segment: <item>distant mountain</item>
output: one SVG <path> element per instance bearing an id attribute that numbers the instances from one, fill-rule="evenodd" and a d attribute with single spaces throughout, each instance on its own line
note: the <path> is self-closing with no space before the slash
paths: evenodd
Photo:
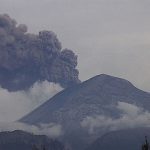
<path id="1" fill-rule="evenodd" d="M 84 149 L 90 143 L 98 137 L 109 131 L 98 131 L 94 134 L 90 135 L 86 128 L 82 126 L 82 122 L 89 116 L 103 115 L 111 117 L 113 119 L 121 117 L 121 113 L 116 107 L 118 104 L 118 102 L 122 102 L 136 105 L 137 107 L 141 107 L 146 110 L 150 110 L 150 93 L 148 93 L 138 89 L 134 86 L 128 81 L 120 78 L 114 77 L 107 75 L 103 74 L 94 77 L 80 84 L 70 88 L 64 90 L 56 95 L 41 106 L 26 116 L 19 121 L 30 124 L 49 123 L 53 122 L 61 125 L 64 132 L 63 140 L 70 143 L 76 149 Z"/>
<path id="2" fill-rule="evenodd" d="M 38 148 L 43 148 L 41 147 L 45 146 L 46 150 L 65 150 L 64 145 L 56 140 L 49 139 L 49 138 L 43 135 L 35 135 L 22 131 L 16 130 L 18 131 L 8 132 L 0 132 L 0 150 L 32 150 L 32 148 L 36 146 Z"/>
<path id="3" fill-rule="evenodd" d="M 117 131 L 112 132 L 108 133 L 103 136 L 99 138 L 85 150 L 141 150 L 141 145 L 145 143 L 145 136 L 148 136 L 148 141 L 150 141 L 150 128 L 137 128 L 135 129 L 129 129 Z"/>

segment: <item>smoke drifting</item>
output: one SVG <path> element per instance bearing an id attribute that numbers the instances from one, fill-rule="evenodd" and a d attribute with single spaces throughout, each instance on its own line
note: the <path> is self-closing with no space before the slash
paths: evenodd
<path id="1" fill-rule="evenodd" d="M 78 78 L 78 70 L 76 69 L 77 63 L 77 57 L 74 52 L 68 49 L 62 50 L 61 44 L 58 39 L 55 33 L 51 31 L 40 31 L 38 35 L 29 33 L 27 31 L 27 26 L 22 24 L 18 25 L 16 21 L 8 16 L 9 15 L 5 14 L 0 16 L 0 83 L 1 87 L 11 91 L 25 90 L 30 88 L 35 82 L 40 81 L 45 81 L 59 83 L 61 86 L 66 87 L 76 84 L 80 82 Z"/>
<path id="2" fill-rule="evenodd" d="M 4 89 L 0 88 L 0 122 L 8 122 L 15 121 L 19 119 L 30 112 L 43 103 L 56 94 L 62 90 L 62 87 L 58 84 L 50 83 L 47 81 L 43 81 L 45 82 L 36 82 L 33 86 L 32 88 L 28 89 L 28 91 L 20 91 L 10 92 L 6 89 Z"/>
<path id="3" fill-rule="evenodd" d="M 0 132 L 4 131 L 8 131 L 21 130 L 32 133 L 39 135 L 46 135 L 52 138 L 56 138 L 62 135 L 63 133 L 61 125 L 53 123 L 46 124 L 42 124 L 38 126 L 30 125 L 18 122 L 11 122 L 7 123 L 3 122 L 0 122 Z"/>
<path id="4" fill-rule="evenodd" d="M 118 104 L 116 107 L 120 112 L 121 110 L 121 116 L 118 118 L 114 118 L 110 116 L 103 115 L 89 116 L 84 119 L 81 123 L 81 126 L 84 128 L 88 129 L 89 134 L 93 134 L 98 133 L 96 132 L 100 130 L 103 131 L 111 131 L 121 129 L 131 128 L 140 127 L 150 127 L 150 112 L 146 111 L 142 108 L 135 105 L 123 102 L 118 102 Z"/>

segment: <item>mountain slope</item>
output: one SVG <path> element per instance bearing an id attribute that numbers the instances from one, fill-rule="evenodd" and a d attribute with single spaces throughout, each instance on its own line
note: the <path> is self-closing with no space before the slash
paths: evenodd
<path id="1" fill-rule="evenodd" d="M 148 136 L 148 141 L 150 141 L 150 128 L 137 128 L 135 129 L 131 129 L 116 131 L 108 133 L 103 136 L 99 138 L 85 150 L 115 150 L 119 149 L 124 150 L 140 150 L 143 143 L 144 145 L 145 141 L 145 136 Z"/>
<path id="2" fill-rule="evenodd" d="M 121 116 L 121 112 L 117 108 L 118 102 L 122 102 L 136 105 L 136 106 L 144 108 L 146 110 L 150 110 L 150 94 L 146 92 L 140 90 L 133 86 L 129 81 L 119 78 L 114 77 L 107 75 L 103 74 L 92 78 L 82 83 L 71 88 L 69 88 L 59 93 L 44 104 L 26 116 L 21 119 L 20 121 L 30 124 L 49 123 L 53 122 L 61 125 L 64 132 L 65 140 L 70 143 L 75 146 L 79 145 L 78 149 L 80 149 L 83 145 L 83 149 L 89 143 L 96 139 L 99 136 L 108 130 L 102 132 L 101 130 L 92 135 L 89 135 L 88 129 L 82 126 L 82 122 L 89 116 L 103 115 L 111 117 L 112 119 L 117 118 Z M 82 144 L 76 144 L 80 142 Z"/>
<path id="3" fill-rule="evenodd" d="M 65 150 L 64 145 L 59 142 L 55 140 L 50 139 L 47 137 L 43 135 L 35 135 L 22 131 L 16 130 L 18 131 L 8 132 L 0 132 L 0 149 L 3 150 L 32 150 L 33 146 L 40 148 L 44 145 L 47 150 Z"/>
<path id="4" fill-rule="evenodd" d="M 89 114 L 89 109 L 91 109 L 93 114 L 94 113 L 98 113 L 94 108 L 87 108 L 90 104 L 98 108 L 98 111 L 105 105 L 111 104 L 120 101 L 136 104 L 145 108 L 146 109 L 150 110 L 150 94 L 146 92 L 140 90 L 135 87 L 129 82 L 126 80 L 106 75 L 99 75 L 71 88 L 69 88 L 59 93 L 41 106 L 20 120 L 21 121 L 32 124 L 40 123 L 48 123 L 51 121 L 56 121 L 61 122 L 60 118 L 58 113 L 54 119 L 53 115 L 58 111 L 62 111 L 61 112 L 65 113 L 64 110 L 68 109 L 67 112 L 71 111 L 71 113 L 74 108 L 76 114 L 78 109 L 80 109 L 81 105 L 85 108 L 85 104 L 87 106 L 85 110 L 83 108 L 81 112 L 86 111 L 86 112 L 85 116 Z M 76 115 L 71 114 L 70 119 L 73 117 L 77 117 Z M 65 114 L 68 115 L 70 114 Z M 82 115 L 84 114 L 79 114 Z"/>

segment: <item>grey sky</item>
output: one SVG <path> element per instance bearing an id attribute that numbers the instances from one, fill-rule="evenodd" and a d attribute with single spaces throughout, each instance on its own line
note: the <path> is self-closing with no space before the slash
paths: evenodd
<path id="1" fill-rule="evenodd" d="M 56 32 L 64 48 L 66 47 L 72 49 L 78 54 L 79 60 L 78 67 L 80 71 L 80 77 L 83 81 L 97 74 L 104 73 L 121 77 L 128 79 L 140 88 L 150 91 L 150 38 L 150 0 L 0 0 L 0 13 L 7 13 L 14 18 L 20 23 L 24 23 L 28 25 L 29 31 L 35 33 L 40 30 L 47 29 Z"/>

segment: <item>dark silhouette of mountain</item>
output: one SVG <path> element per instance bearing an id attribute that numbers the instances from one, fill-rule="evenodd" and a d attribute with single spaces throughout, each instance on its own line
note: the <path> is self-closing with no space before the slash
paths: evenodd
<path id="1" fill-rule="evenodd" d="M 142 146 L 145 142 L 145 136 L 149 137 L 148 138 L 148 141 L 150 141 L 150 128 L 138 128 L 134 129 L 129 129 L 117 131 L 110 132 L 97 139 L 94 143 L 89 146 L 86 150 L 120 150 L 141 150 Z"/>
<path id="2" fill-rule="evenodd" d="M 120 116 L 120 111 L 114 107 L 110 107 L 115 105 L 119 102 L 123 102 L 133 104 L 143 108 L 146 110 L 150 110 L 150 93 L 148 93 L 138 89 L 134 86 L 128 81 L 120 78 L 114 77 L 107 75 L 103 74 L 94 77 L 80 84 L 70 88 L 64 90 L 56 95 L 41 106 L 26 116 L 19 121 L 30 124 L 49 123 L 53 122 L 62 125 L 62 129 L 64 130 L 64 136 L 63 138 L 77 149 L 85 148 L 88 142 L 89 143 L 96 139 L 99 136 L 103 134 L 103 132 L 98 132 L 94 135 L 89 135 L 86 128 L 81 125 L 81 122 L 88 116 L 102 115 L 109 116 L 112 118 L 116 118 Z"/>
<path id="3" fill-rule="evenodd" d="M 0 150 L 33 150 L 31 149 L 35 146 L 41 150 L 42 147 L 45 146 L 46 150 L 65 150 L 65 148 L 63 144 L 56 140 L 50 139 L 44 135 L 34 135 L 23 131 L 17 130 L 16 131 L 8 132 L 0 132 Z"/>

